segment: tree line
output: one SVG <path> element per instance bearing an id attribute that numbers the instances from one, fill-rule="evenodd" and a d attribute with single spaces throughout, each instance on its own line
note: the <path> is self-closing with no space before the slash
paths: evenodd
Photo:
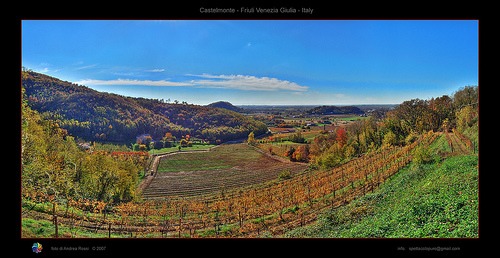
<path id="1" fill-rule="evenodd" d="M 27 100 L 23 98 L 21 106 L 21 158 L 22 166 L 21 177 L 23 198 L 41 201 L 50 201 L 54 203 L 66 204 L 73 200 L 88 199 L 102 201 L 108 203 L 115 203 L 133 200 L 136 196 L 136 186 L 138 182 L 139 172 L 143 171 L 147 163 L 147 157 L 137 156 L 111 155 L 112 151 L 127 149 L 123 147 L 113 147 L 108 151 L 102 145 L 93 147 L 90 151 L 80 148 L 74 138 L 68 134 L 67 130 L 60 127 L 56 122 L 44 119 L 39 113 L 29 107 Z"/>
<path id="2" fill-rule="evenodd" d="M 477 86 L 467 86 L 458 90 L 451 96 L 445 95 L 427 100 L 415 99 L 405 101 L 379 118 L 372 116 L 366 119 L 356 121 L 345 127 L 339 127 L 333 132 L 324 132 L 315 138 L 309 145 L 289 148 L 285 155 L 293 161 L 310 162 L 312 166 L 325 169 L 337 166 L 355 157 L 383 148 L 393 146 L 402 146 L 410 144 L 416 140 L 420 134 L 430 131 L 449 131 L 453 129 L 466 134 L 477 148 L 479 115 L 478 111 L 479 95 Z"/>
<path id="3" fill-rule="evenodd" d="M 44 119 L 53 120 L 62 128 L 67 130 L 70 135 L 90 141 L 95 141 L 127 144 L 135 141 L 136 136 L 143 134 L 149 134 L 155 139 L 161 139 L 167 131 L 179 138 L 186 134 L 215 143 L 244 138 L 252 131 L 259 135 L 268 132 L 265 124 L 238 113 L 223 109 L 187 104 L 171 104 L 155 99 L 125 97 L 115 94 L 99 92 L 83 86 L 67 82 L 45 75 L 29 71 L 22 71 L 22 85 L 25 89 L 28 104 L 31 108 L 40 112 Z"/>

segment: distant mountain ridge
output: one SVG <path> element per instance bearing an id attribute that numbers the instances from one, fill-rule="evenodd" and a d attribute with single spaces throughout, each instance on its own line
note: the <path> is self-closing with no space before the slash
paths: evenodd
<path id="1" fill-rule="evenodd" d="M 154 140 L 159 140 L 168 132 L 179 138 L 186 134 L 213 142 L 221 142 L 244 138 L 252 131 L 257 135 L 267 132 L 267 127 L 263 123 L 230 110 L 190 104 L 171 104 L 155 99 L 125 97 L 120 95 L 98 91 L 36 72 L 22 71 L 22 86 L 25 90 L 25 98 L 32 109 L 36 110 L 42 114 L 44 118 L 56 121 L 60 127 L 65 129 L 72 135 L 88 140 L 92 140 L 122 143 L 129 143 L 135 141 L 137 135 L 144 134 L 150 134 Z"/>
<path id="2" fill-rule="evenodd" d="M 229 102 L 225 101 L 219 101 L 206 105 L 209 107 L 221 108 L 233 111 L 238 112 L 240 113 L 244 111 L 242 108 L 238 107 L 237 107 L 233 105 Z"/>
<path id="3" fill-rule="evenodd" d="M 342 114 L 355 114 L 359 115 L 364 113 L 361 109 L 355 106 L 327 106 L 325 105 L 323 106 L 316 107 L 307 111 L 308 114 L 329 115 Z"/>

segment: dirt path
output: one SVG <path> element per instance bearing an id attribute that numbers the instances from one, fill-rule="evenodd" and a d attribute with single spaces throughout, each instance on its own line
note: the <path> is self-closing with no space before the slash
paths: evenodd
<path id="1" fill-rule="evenodd" d="M 447 133 L 447 138 L 448 136 L 450 140 L 449 144 L 451 149 L 452 149 L 452 153 L 459 155 L 466 154 L 464 155 L 470 154 L 471 151 L 470 150 L 462 140 L 456 133 Z"/>

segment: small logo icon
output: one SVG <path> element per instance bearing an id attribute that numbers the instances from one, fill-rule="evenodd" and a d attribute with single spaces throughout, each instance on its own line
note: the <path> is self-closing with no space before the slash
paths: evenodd
<path id="1" fill-rule="evenodd" d="M 41 252 L 43 248 L 42 249 L 42 244 L 35 242 L 37 243 L 34 243 L 32 247 L 32 251 L 35 253 L 39 253 Z"/>

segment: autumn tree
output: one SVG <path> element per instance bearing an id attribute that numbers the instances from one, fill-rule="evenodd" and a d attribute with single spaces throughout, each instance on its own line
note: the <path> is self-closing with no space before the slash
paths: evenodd
<path id="1" fill-rule="evenodd" d="M 391 119 L 393 115 L 397 120 L 402 131 L 398 132 L 400 130 L 390 130 L 398 135 L 404 138 L 412 131 L 422 132 L 429 130 L 430 124 L 425 122 L 425 121 L 431 113 L 429 109 L 426 101 L 421 99 L 411 99 L 413 100 L 405 101 L 397 106 L 394 110 L 390 111 L 388 115 L 389 119 Z"/>
<path id="2" fill-rule="evenodd" d="M 354 140 L 356 144 L 355 143 L 356 149 L 355 147 L 356 152 L 360 153 L 361 151 L 362 145 L 361 141 L 363 130 L 363 121 L 359 120 L 348 125 L 349 130 L 348 131 L 351 136 Z"/>
<path id="3" fill-rule="evenodd" d="M 254 133 L 253 131 L 248 134 L 247 143 L 250 145 L 255 146 L 256 144 L 255 135 L 254 137 Z"/>
<path id="4" fill-rule="evenodd" d="M 466 106 L 465 106 L 456 112 L 456 116 L 457 128 L 462 131 L 469 127 L 471 127 L 477 119 L 477 114 L 475 109 L 470 105 Z"/>
<path id="5" fill-rule="evenodd" d="M 290 161 L 296 161 L 295 156 L 293 154 L 295 153 L 296 149 L 292 146 L 290 146 L 288 150 L 284 153 L 284 156 L 289 157 Z"/>
<path id="6" fill-rule="evenodd" d="M 398 137 L 392 131 L 388 131 L 384 136 L 383 141 L 384 146 L 388 147 L 391 146 L 395 145 L 398 141 Z"/>
<path id="7" fill-rule="evenodd" d="M 341 148 L 347 143 L 347 134 L 344 128 L 341 127 L 336 130 L 336 140 L 339 145 L 340 149 Z"/>
<path id="8" fill-rule="evenodd" d="M 453 104 L 456 110 L 460 110 L 462 108 L 466 106 L 472 106 L 477 107 L 479 94 L 477 86 L 466 86 L 454 93 L 453 98 Z"/>
<path id="9" fill-rule="evenodd" d="M 168 141 L 173 141 L 174 139 L 174 137 L 171 132 L 167 132 L 167 134 L 166 132 L 163 138 L 163 140 Z"/>
<path id="10" fill-rule="evenodd" d="M 77 170 L 78 158 L 75 154 L 79 152 L 73 137 L 68 136 L 66 130 L 62 129 L 55 123 L 42 120 L 38 112 L 32 111 L 24 100 L 22 104 L 21 141 L 22 187 L 23 193 L 36 192 L 46 196 L 51 196 L 54 198 L 53 202 L 57 202 L 67 200 L 70 195 L 76 192 L 73 180 L 76 176 Z"/>
<path id="11" fill-rule="evenodd" d="M 22 108 L 22 137 L 21 147 L 22 169 L 22 188 L 24 193 L 34 192 L 44 196 L 52 196 L 54 203 L 67 203 L 69 199 L 87 198 L 106 201 L 115 200 L 131 200 L 134 195 L 138 172 L 141 168 L 140 158 L 136 160 L 125 157 L 112 157 L 107 151 L 97 150 L 92 153 L 79 149 L 73 137 L 69 136 L 66 131 L 54 123 L 43 119 L 37 112 L 32 110 L 23 101 Z"/>
<path id="12" fill-rule="evenodd" d="M 324 152 L 318 157 L 315 160 L 317 164 L 318 165 L 323 168 L 326 169 L 332 168 L 340 164 L 341 164 L 344 159 L 344 153 L 343 148 L 340 147 L 340 144 L 336 143 L 332 145 Z"/>
<path id="13" fill-rule="evenodd" d="M 297 147 L 297 149 L 293 152 L 292 156 L 292 160 L 298 161 L 301 162 L 308 162 L 309 160 L 309 145 L 301 145 Z"/>
<path id="14" fill-rule="evenodd" d="M 444 123 L 447 123 L 446 127 L 450 126 L 450 122 L 453 123 L 454 121 L 454 112 L 453 99 L 446 95 L 436 98 L 432 98 L 429 102 L 429 108 L 435 113 L 436 119 L 434 126 L 433 124 L 433 129 L 436 130 L 443 127 Z"/>
<path id="15" fill-rule="evenodd" d="M 306 141 L 306 140 L 302 135 L 300 131 L 294 134 L 289 137 L 289 140 L 295 143 L 305 143 Z"/>
<path id="16" fill-rule="evenodd" d="M 335 134 L 331 133 L 329 133 L 324 135 L 322 134 L 315 137 L 310 145 L 309 156 L 309 160 L 313 160 L 317 159 L 320 155 L 329 149 L 335 142 Z"/>
<path id="17" fill-rule="evenodd" d="M 188 147 L 188 141 L 184 138 L 182 139 L 181 139 L 180 143 L 180 147 Z"/>
<path id="18" fill-rule="evenodd" d="M 188 134 L 195 137 L 209 139 L 214 142 L 218 139 L 224 141 L 246 138 L 249 132 L 253 130 L 256 135 L 267 133 L 267 128 L 265 124 L 252 118 L 228 110 L 195 105 L 172 105 L 158 99 L 136 98 L 123 97 L 118 95 L 95 91 L 85 87 L 60 80 L 49 76 L 26 70 L 21 73 L 22 84 L 26 91 L 26 98 L 29 102 L 30 107 L 44 114 L 45 119 L 58 120 L 59 127 L 68 130 L 69 134 L 81 139 L 103 141 L 128 144 L 135 139 L 137 135 L 150 134 L 153 139 L 161 139 L 167 131 L 177 137 Z M 213 133 L 218 135 L 212 139 L 207 136 Z"/>

